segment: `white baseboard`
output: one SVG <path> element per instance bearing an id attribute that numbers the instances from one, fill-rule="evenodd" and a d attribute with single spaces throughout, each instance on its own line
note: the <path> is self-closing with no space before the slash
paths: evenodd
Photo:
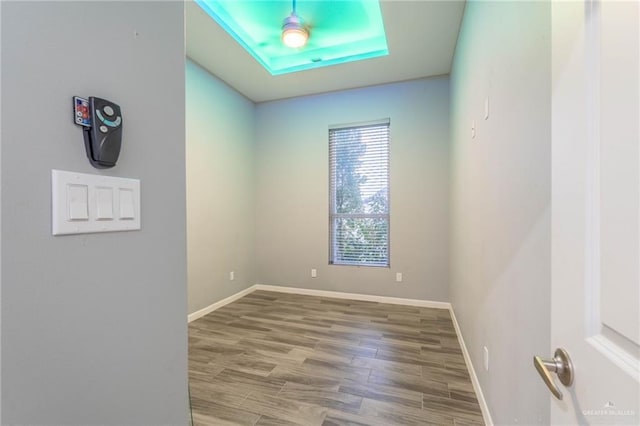
<path id="1" fill-rule="evenodd" d="M 403 305 L 443 309 L 449 309 L 453 324 L 459 339 L 461 348 L 482 413 L 484 421 L 487 426 L 493 426 L 493 422 L 470 356 L 465 344 L 461 331 L 451 304 L 447 302 L 443 302 L 370 295 L 299 288 L 291 287 L 256 284 L 233 295 L 212 304 L 200 310 L 193 313 L 188 316 L 188 321 L 191 322 L 208 314 L 220 308 L 257 290 L 269 291 L 294 294 L 317 296 L 342 299 L 346 299 Z"/>
<path id="2" fill-rule="evenodd" d="M 254 289 L 260 290 L 295 294 L 316 296 L 332 298 L 345 299 L 393 304 L 433 308 L 444 309 L 450 309 L 451 305 L 447 302 L 430 301 L 424 300 L 400 298 L 392 297 L 341 292 L 309 289 L 291 287 L 256 284 Z"/>
<path id="3" fill-rule="evenodd" d="M 493 426 L 493 423 L 488 406 L 484 397 L 481 387 L 468 351 L 463 338 L 462 333 L 453 310 L 451 306 L 450 311 L 455 330 L 456 330 L 463 355 L 468 368 L 471 379 L 482 413 L 486 426 Z"/>
<path id="4" fill-rule="evenodd" d="M 204 316 L 226 305 L 251 293 L 256 290 L 256 284 L 239 292 L 219 301 L 212 304 L 191 314 L 188 315 L 188 322 L 191 322 Z"/>

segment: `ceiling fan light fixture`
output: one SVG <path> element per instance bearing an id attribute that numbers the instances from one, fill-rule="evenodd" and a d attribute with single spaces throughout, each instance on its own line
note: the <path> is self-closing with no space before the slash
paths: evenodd
<path id="1" fill-rule="evenodd" d="M 309 32 L 305 27 L 300 17 L 299 17 L 293 12 L 283 21 L 282 32 L 282 41 L 285 46 L 292 48 L 301 48 L 306 44 L 309 37 Z"/>

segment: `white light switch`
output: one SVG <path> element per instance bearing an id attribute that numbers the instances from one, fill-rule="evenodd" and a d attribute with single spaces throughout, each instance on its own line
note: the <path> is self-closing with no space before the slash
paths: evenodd
<path id="1" fill-rule="evenodd" d="M 113 220 L 114 216 L 113 211 L 113 189 L 108 187 L 96 187 L 96 220 Z"/>
<path id="2" fill-rule="evenodd" d="M 135 205 L 133 193 L 133 190 L 129 188 L 119 188 L 119 201 L 120 211 L 119 218 L 122 220 L 131 220 L 135 219 Z"/>
<path id="3" fill-rule="evenodd" d="M 52 235 L 57 235 L 136 230 L 141 229 L 140 218 L 140 180 L 132 179 L 52 170 Z"/>
<path id="4" fill-rule="evenodd" d="M 68 184 L 67 187 L 66 202 L 68 210 L 68 219 L 71 221 L 85 221 L 89 219 L 88 206 L 88 186 L 79 184 Z"/>

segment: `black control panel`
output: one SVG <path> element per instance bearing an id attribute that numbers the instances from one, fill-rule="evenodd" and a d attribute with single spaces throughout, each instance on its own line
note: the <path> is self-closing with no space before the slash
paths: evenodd
<path id="1" fill-rule="evenodd" d="M 97 168 L 110 168 L 116 165 L 121 148 L 123 119 L 120 107 L 116 104 L 105 99 L 94 97 L 85 98 L 74 97 L 74 123 L 84 128 L 84 139 L 87 156 L 92 165 Z"/>

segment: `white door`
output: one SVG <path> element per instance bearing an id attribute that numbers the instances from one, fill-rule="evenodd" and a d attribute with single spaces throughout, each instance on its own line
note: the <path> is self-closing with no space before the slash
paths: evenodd
<path id="1" fill-rule="evenodd" d="M 637 1 L 616 2 L 610 1 L 557 1 L 552 4 L 552 281 L 551 310 L 552 314 L 551 353 L 543 355 L 550 359 L 555 348 L 565 348 L 572 359 L 575 373 L 573 384 L 566 388 L 552 375 L 563 395 L 562 401 L 551 397 L 551 424 L 640 424 L 640 66 L 640 8 Z"/>

